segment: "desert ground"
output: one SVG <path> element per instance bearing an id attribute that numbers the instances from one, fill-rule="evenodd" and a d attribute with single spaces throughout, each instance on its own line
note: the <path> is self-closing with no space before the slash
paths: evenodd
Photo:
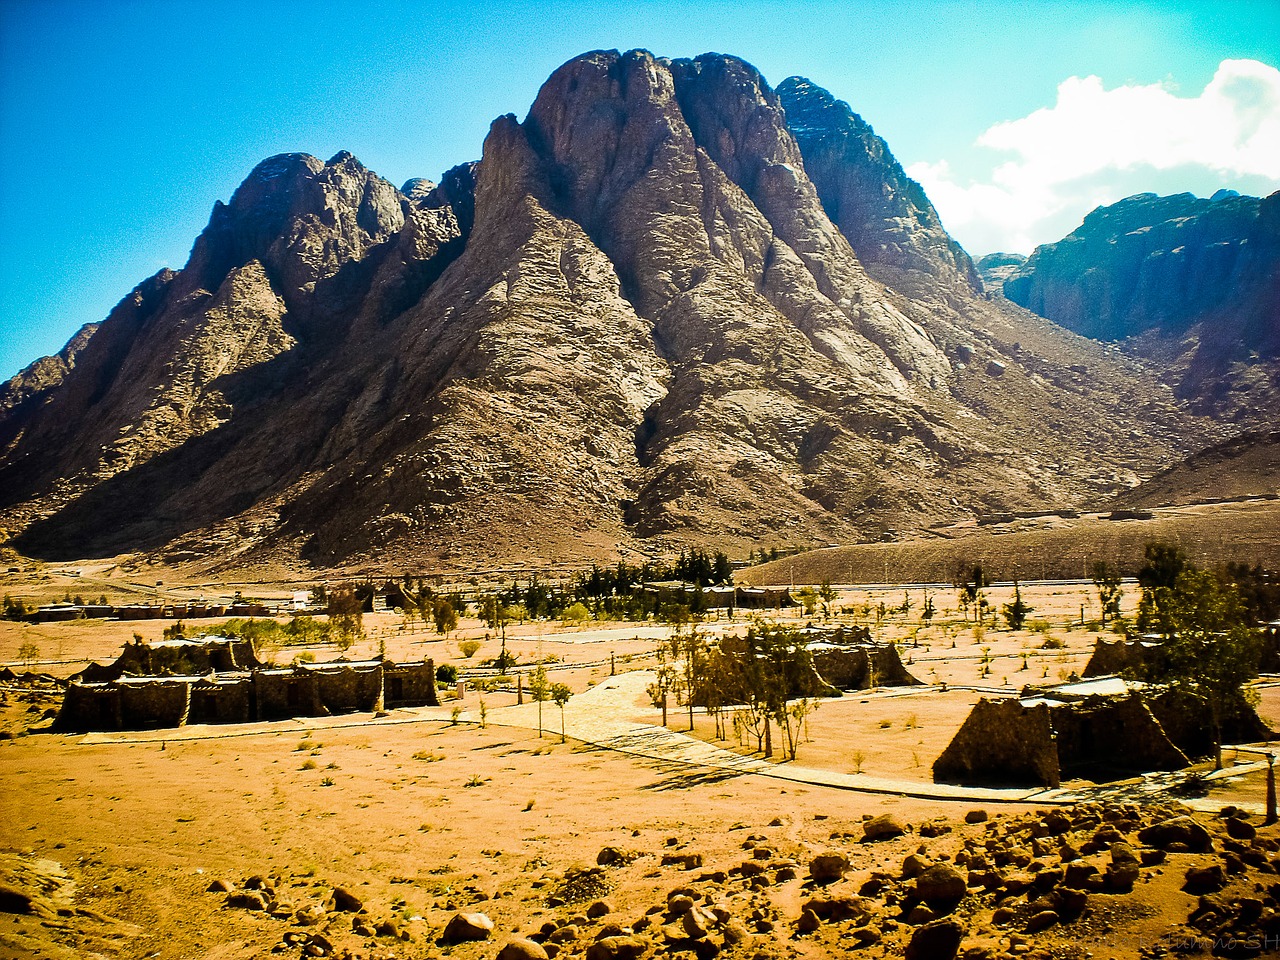
<path id="1" fill-rule="evenodd" d="M 1146 957 L 1198 937 L 1270 930 L 1269 875 L 1280 832 L 1261 823 L 1266 770 L 1257 753 L 1228 751 L 1225 774 L 1204 779 L 1169 774 L 1109 784 L 1066 783 L 1062 792 L 938 792 L 928 769 L 979 697 L 1064 680 L 1083 667 L 1099 633 L 1091 584 L 1034 582 L 1021 588 L 1033 611 L 1027 630 L 981 629 L 964 619 L 951 588 L 929 588 L 939 612 L 928 627 L 920 622 L 924 588 L 845 586 L 831 606 L 831 619 L 869 624 L 877 639 L 894 641 L 923 688 L 866 691 L 820 702 L 793 762 L 753 755 L 749 743 L 716 742 L 710 720 L 696 711 L 690 739 L 686 712 L 673 703 L 663 736 L 660 713 L 644 693 L 656 647 L 671 631 L 654 623 L 511 624 L 505 643 L 524 665 L 542 660 L 575 694 L 563 711 L 545 703 L 541 735 L 535 706 L 508 688 L 468 692 L 437 707 L 270 723 L 72 736 L 46 732 L 56 699 L 7 690 L 0 722 L 0 957 L 495 957 L 509 941 L 533 937 L 544 945 L 506 956 L 643 955 L 817 957 L 854 949 L 867 956 L 940 956 L 911 938 L 959 921 L 960 956 Z M 0 661 L 66 677 L 90 660 L 109 661 L 136 632 L 156 640 L 169 621 L 25 624 L 1 621 Z M 501 639 L 472 618 L 446 639 L 392 612 L 365 615 L 368 637 L 346 654 L 453 663 L 465 671 L 500 651 Z M 7 573 L 0 591 L 38 600 L 121 591 L 120 567 L 83 565 Z M 1065 870 L 1070 861 L 1097 866 L 1082 913 L 1018 887 L 1026 872 Z M 970 887 L 958 904 L 919 899 L 920 864 L 968 865 Z M 1216 854 L 1138 836 L 1143 828 L 1183 812 L 1200 818 Z M 1219 912 L 1187 925 L 1203 901 L 1185 879 L 1187 868 L 1227 867 Z M 1143 855 L 1132 889 L 1104 878 L 1121 850 L 1110 827 Z M 486 914 L 494 928 L 482 941 L 455 943 L 445 930 L 459 912 Z M 863 838 L 868 822 L 889 813 L 906 832 L 874 843 Z M 296 583 L 218 585 L 260 598 L 289 596 Z M 1004 864 L 1000 882 L 983 886 L 974 850 Z M 1260 713 L 1280 721 L 1280 688 L 1262 684 Z M 699 625 L 712 635 L 746 628 L 742 615 Z M 269 650 L 280 663 L 304 651 L 333 660 L 336 648 Z M 830 852 L 843 867 L 819 880 L 816 859 Z M 195 595 L 209 585 L 182 585 L 166 570 L 172 596 Z M 774 616 L 799 625 L 824 618 L 785 610 Z M 996 608 L 1011 599 L 1011 586 L 988 591 Z M 458 649 L 464 637 L 482 641 L 470 659 Z M 25 643 L 40 648 L 34 663 L 18 662 Z M 1067 811 L 1069 829 L 1044 818 L 1051 810 Z M 1124 611 L 1131 614 L 1138 593 L 1129 586 Z M 691 913 L 673 890 L 701 905 Z"/>

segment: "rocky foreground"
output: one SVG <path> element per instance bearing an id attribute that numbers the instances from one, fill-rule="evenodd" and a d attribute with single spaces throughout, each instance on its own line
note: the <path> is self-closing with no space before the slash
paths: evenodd
<path id="1" fill-rule="evenodd" d="M 1176 955 L 1255 956 L 1280 946 L 1279 831 L 1230 806 L 1215 817 L 1193 814 L 1177 805 L 1094 804 L 1009 815 L 972 810 L 959 822 L 940 818 L 910 825 L 891 813 L 865 819 L 859 829 L 833 831 L 825 851 L 795 841 L 782 817 L 759 829 L 736 823 L 741 855 L 709 863 L 694 842 L 672 837 L 659 849 L 602 848 L 594 865 L 550 866 L 537 857 L 495 889 L 473 882 L 442 887 L 426 915 L 408 914 L 404 897 L 377 904 L 351 886 L 337 886 L 310 872 L 213 879 L 194 913 L 216 905 L 228 932 L 258 955 L 363 958 L 454 956 L 526 960 L 580 956 L 592 960 L 624 960 L 668 956 L 769 958 L 857 953 L 934 960 L 994 958 L 1159 957 Z M 40 944 L 73 939 L 114 956 L 113 941 L 128 940 L 128 925 L 73 902 L 66 874 L 50 861 L 8 857 L 0 867 L 0 911 L 12 915 L 0 943 L 44 954 Z"/>

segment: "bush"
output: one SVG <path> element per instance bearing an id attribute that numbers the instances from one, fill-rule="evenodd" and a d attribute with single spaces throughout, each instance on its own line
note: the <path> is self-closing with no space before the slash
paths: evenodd
<path id="1" fill-rule="evenodd" d="M 457 667 L 451 664 L 441 664 L 436 671 L 436 681 L 440 684 L 450 686 L 456 683 L 458 678 L 458 672 Z"/>
<path id="2" fill-rule="evenodd" d="M 481 642 L 476 640 L 466 640 L 459 643 L 459 650 L 465 658 L 471 658 L 482 646 Z"/>

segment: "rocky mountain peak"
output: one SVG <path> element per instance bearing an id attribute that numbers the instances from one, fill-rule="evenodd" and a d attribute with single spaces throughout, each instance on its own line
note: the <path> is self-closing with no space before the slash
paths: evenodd
<path id="1" fill-rule="evenodd" d="M 789 127 L 804 157 L 805 169 L 816 187 L 829 217 L 837 224 L 861 260 L 876 278 L 909 294 L 936 294 L 936 284 L 920 282 L 934 276 L 949 284 L 958 279 L 972 291 L 981 291 L 981 281 L 969 255 L 945 232 L 935 209 L 918 183 L 909 178 L 882 138 L 845 103 L 808 79 L 796 76 L 781 81 L 777 90 Z"/>
<path id="2" fill-rule="evenodd" d="M 0 454 L 0 520 L 23 533 L 22 547 L 48 554 L 164 545 L 203 555 L 275 551 L 327 565 L 363 557 L 418 566 L 433 556 L 463 565 L 478 557 L 579 558 L 692 543 L 832 542 L 988 509 L 1070 502 L 1128 479 L 1135 435 L 1154 459 L 1169 443 L 1138 433 L 1175 415 L 1143 373 L 1019 310 L 972 296 L 971 266 L 880 140 L 848 108 L 805 81 L 780 94 L 746 61 L 713 53 L 683 61 L 613 50 L 588 52 L 550 75 L 522 122 L 507 114 L 492 123 L 480 160 L 397 190 L 344 152 L 325 162 L 297 153 L 266 159 L 213 215 L 183 271 L 145 284 L 106 320 L 39 409 L 0 418 L 12 441 Z M 1118 383 L 1131 399 L 1116 413 Z"/>

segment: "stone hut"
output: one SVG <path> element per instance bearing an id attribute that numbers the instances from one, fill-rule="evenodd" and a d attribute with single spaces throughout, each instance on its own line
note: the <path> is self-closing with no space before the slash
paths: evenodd
<path id="1" fill-rule="evenodd" d="M 237 723 L 251 722 L 257 717 L 255 693 L 252 674 L 246 672 L 237 674 L 217 674 L 200 678 L 191 688 L 187 722 L 196 724 Z"/>
<path id="2" fill-rule="evenodd" d="M 114 663 L 107 665 L 91 664 L 71 679 L 104 683 L 128 675 L 140 676 L 201 675 L 211 672 L 227 672 L 251 670 L 262 666 L 250 640 L 208 635 L 196 638 L 127 643 Z"/>
<path id="3" fill-rule="evenodd" d="M 1188 765 L 1188 756 L 1168 735 L 1139 690 L 1114 677 L 1110 683 L 1074 684 L 1015 699 L 981 699 L 932 768 L 935 782 L 1035 784 L 1056 789 L 1063 777 L 1107 777 L 1117 773 L 1179 769 Z"/>
<path id="4" fill-rule="evenodd" d="M 188 720 L 191 688 L 199 678 L 191 677 L 149 678 L 123 677 L 107 683 L 86 683 L 74 682 L 69 685 L 52 729 L 64 732 L 86 732 L 98 730 L 145 729 L 183 726 Z"/>
<path id="5" fill-rule="evenodd" d="M 384 662 L 383 702 L 386 709 L 417 706 L 439 706 L 439 701 L 433 661 L 428 659 L 418 663 L 402 663 Z"/>
<path id="6" fill-rule="evenodd" d="M 814 644 L 810 646 L 815 669 L 824 680 L 840 690 L 862 690 L 880 686 L 905 686 L 922 685 L 920 681 L 906 670 L 894 645 L 866 642 L 854 645 Z"/>
<path id="7" fill-rule="evenodd" d="M 113 666 L 91 665 L 69 684 L 54 729 L 69 732 L 177 727 L 192 723 L 232 723 L 371 711 L 384 707 L 438 706 L 433 660 L 401 664 L 380 660 L 338 661 L 281 668 L 262 668 L 246 642 L 224 638 L 201 638 L 209 641 L 175 641 L 156 645 L 130 644 Z M 189 665 L 193 659 L 209 665 L 206 673 L 135 676 L 123 668 Z M 251 668 L 239 669 L 251 657 Z"/>

